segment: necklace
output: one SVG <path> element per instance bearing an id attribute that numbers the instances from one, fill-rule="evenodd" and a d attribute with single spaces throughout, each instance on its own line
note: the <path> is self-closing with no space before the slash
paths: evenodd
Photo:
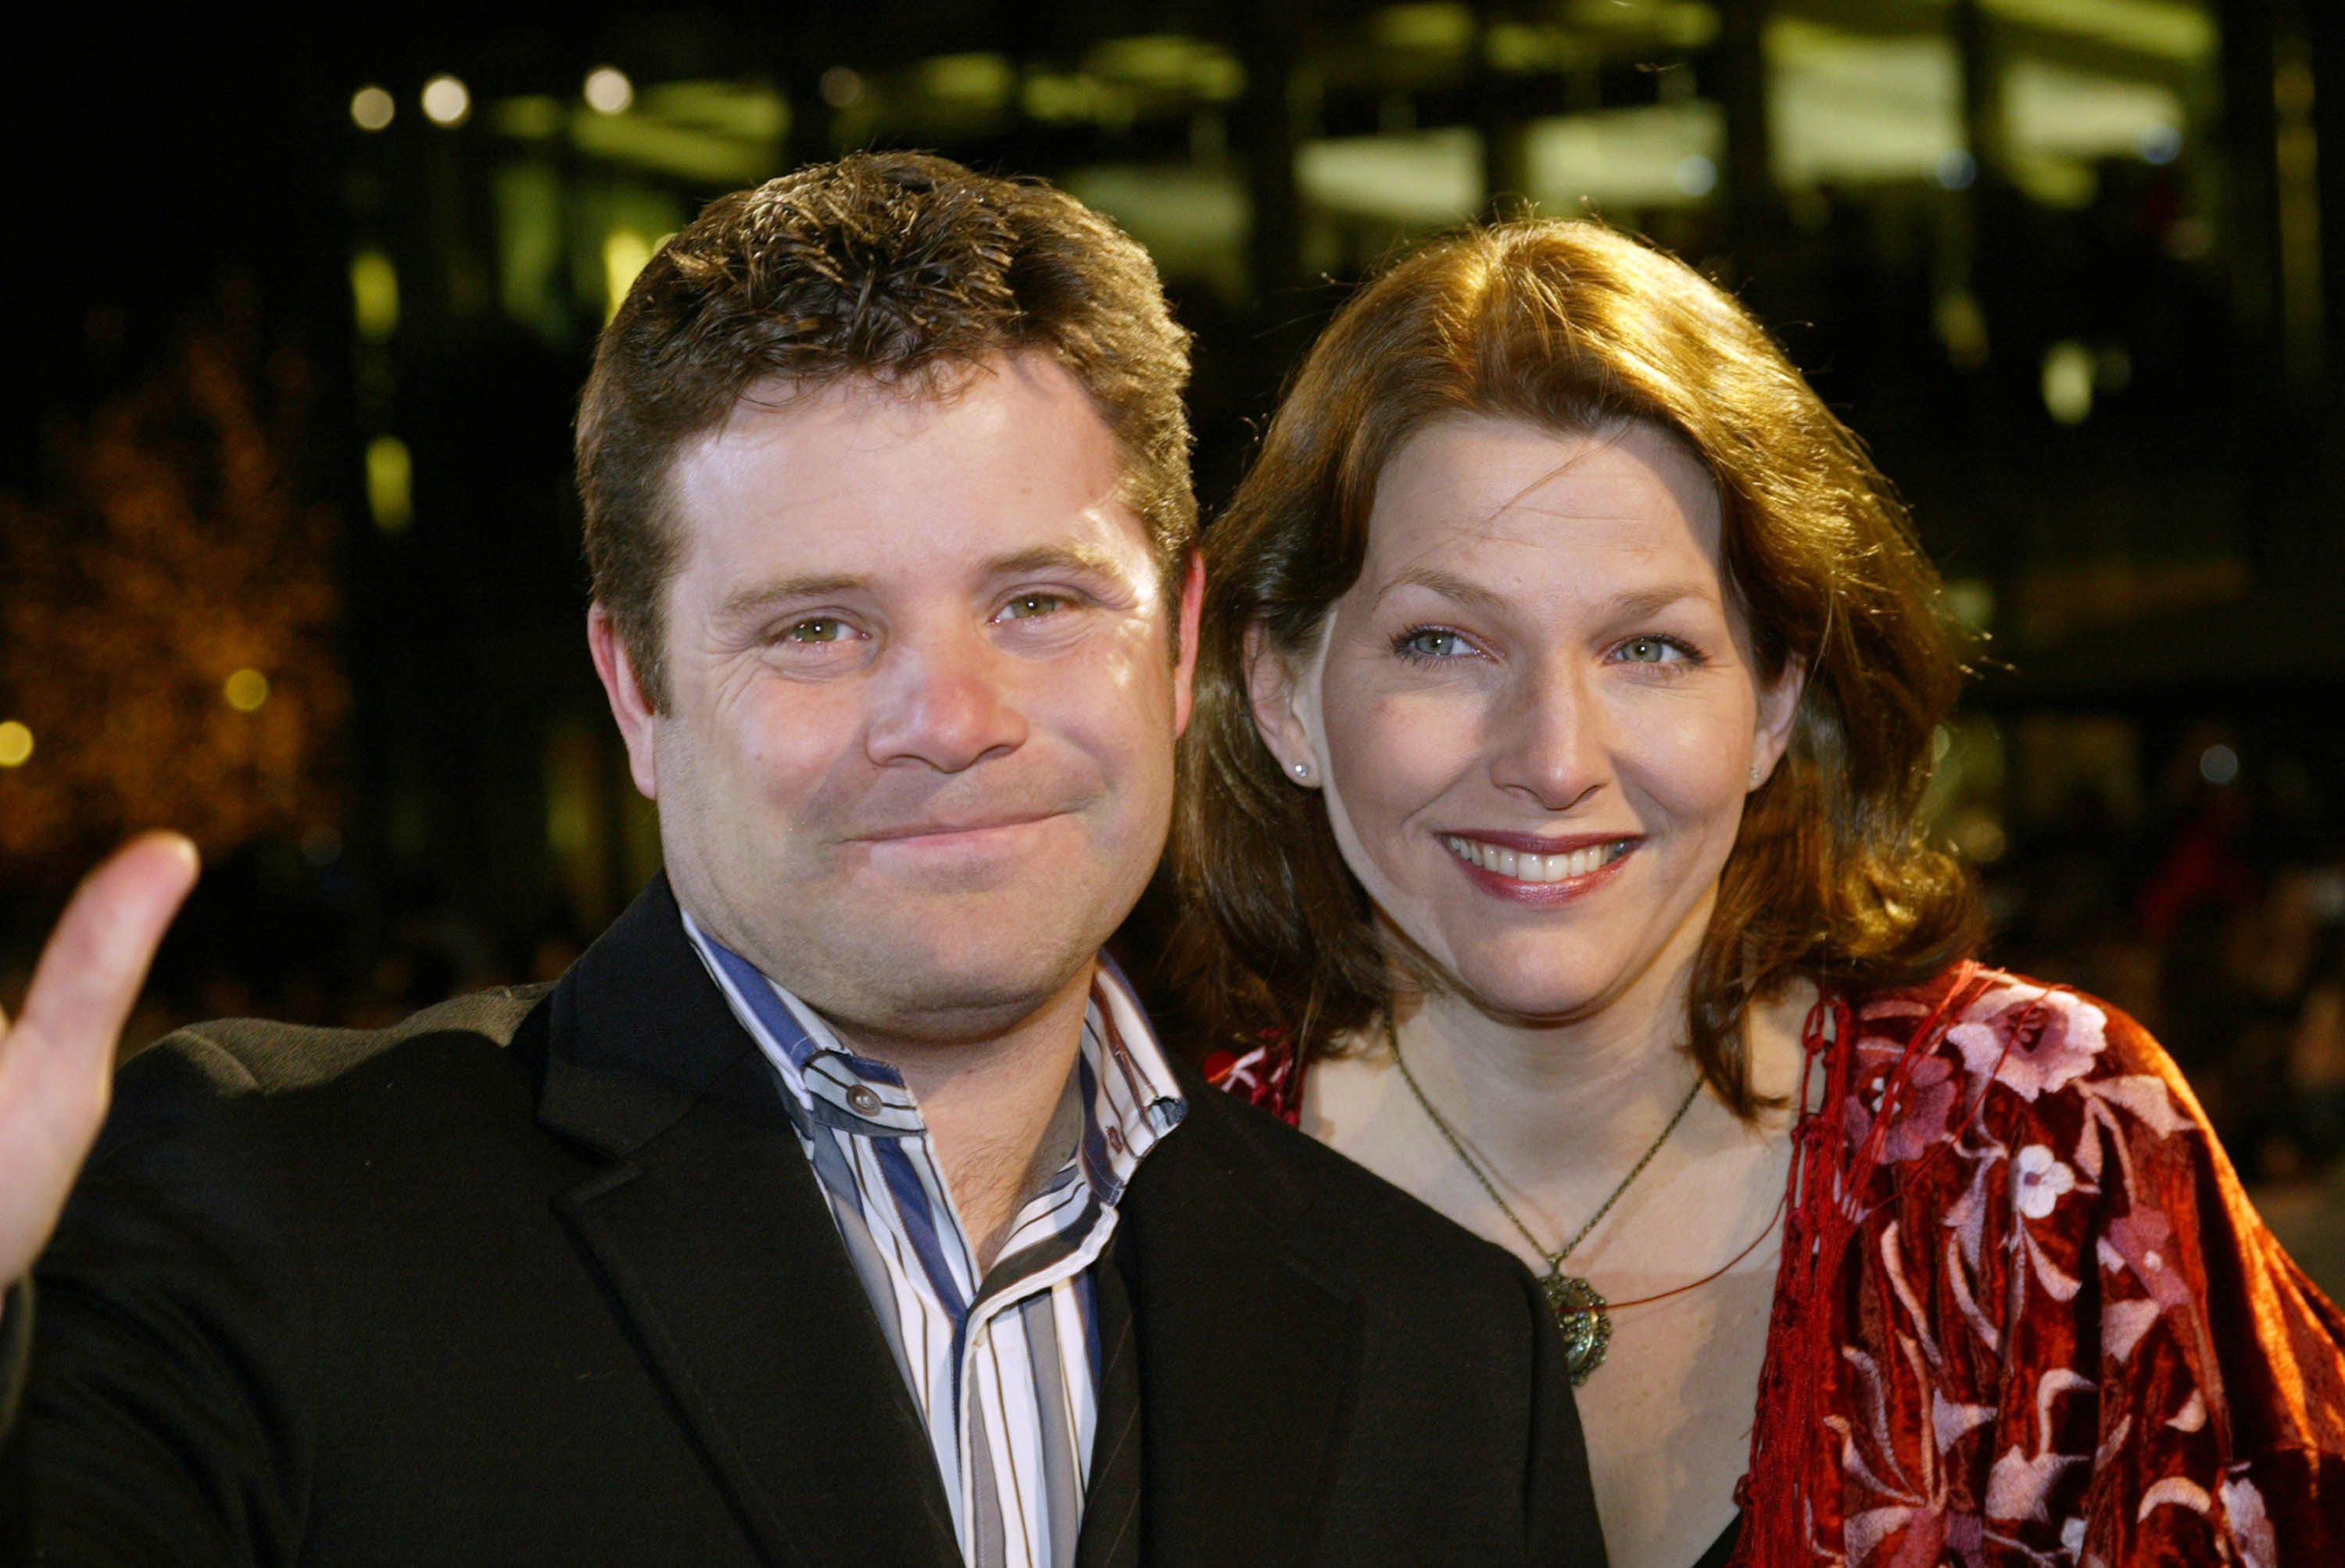
<path id="1" fill-rule="evenodd" d="M 1581 1385 L 1603 1362 L 1610 1342 L 1612 1324 L 1608 1303 L 1585 1278 L 1565 1275 L 1562 1262 L 1602 1219 L 1653 1159 L 1694 1104 L 1703 1082 L 1699 1074 L 1660 1133 L 1589 1218 L 1555 1251 L 1546 1248 L 1500 1193 L 1491 1177 L 1467 1150 L 1461 1137 L 1432 1104 L 1406 1062 L 1391 1019 L 1386 1019 L 1386 1033 L 1397 1067 L 1420 1108 L 1508 1222 L 1549 1268 L 1539 1284 L 1565 1339 L 1568 1373 L 1575 1386 Z"/>

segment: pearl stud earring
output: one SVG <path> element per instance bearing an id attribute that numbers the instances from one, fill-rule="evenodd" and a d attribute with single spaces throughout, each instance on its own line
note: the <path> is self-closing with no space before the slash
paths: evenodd
<path id="1" fill-rule="evenodd" d="M 1310 770 L 1309 763 L 1303 761 L 1296 761 L 1293 766 L 1293 771 L 1298 779 L 1308 778 Z"/>

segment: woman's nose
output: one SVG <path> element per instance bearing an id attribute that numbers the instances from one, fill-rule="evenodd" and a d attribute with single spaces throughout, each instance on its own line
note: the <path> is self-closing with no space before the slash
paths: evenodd
<path id="1" fill-rule="evenodd" d="M 1492 782 L 1546 810 L 1565 810 L 1600 787 L 1608 774 L 1602 737 L 1603 717 L 1579 672 L 1547 665 L 1504 689 L 1486 730 Z"/>

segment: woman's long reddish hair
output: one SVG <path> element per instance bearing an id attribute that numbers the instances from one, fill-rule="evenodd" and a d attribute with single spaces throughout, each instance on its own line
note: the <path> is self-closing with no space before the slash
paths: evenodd
<path id="1" fill-rule="evenodd" d="M 1747 1009 L 1799 975 L 1856 987 L 1911 983 L 1968 953 L 1981 926 L 1974 886 L 1954 859 L 1925 842 L 1917 820 L 1934 737 L 1963 679 L 1961 644 L 1903 506 L 1855 440 L 1740 303 L 1678 260 L 1592 222 L 1535 220 L 1459 232 L 1416 249 L 1369 282 L 1339 312 L 1302 364 L 1231 507 L 1205 536 L 1206 585 L 1194 719 L 1184 741 L 1175 853 L 1184 908 L 1180 949 L 1193 1003 L 1217 1033 L 1249 1040 L 1275 1030 L 1305 1054 L 1323 1053 L 1386 1014 L 1397 957 L 1338 850 L 1319 794 L 1294 787 L 1255 732 L 1248 699 L 1246 642 L 1253 626 L 1298 658 L 1315 642 L 1329 607 L 1358 577 L 1378 475 L 1406 438 L 1430 420 L 1478 413 L 1585 433 L 1639 420 L 1675 433 L 1714 477 L 1721 505 L 1723 565 L 1762 680 L 1798 662 L 1806 675 L 1788 754 L 1747 809 L 1692 974 L 1687 1031 L 1691 1053 L 1712 1088 L 1739 1115 L 1755 1115 L 1744 1026 Z"/>

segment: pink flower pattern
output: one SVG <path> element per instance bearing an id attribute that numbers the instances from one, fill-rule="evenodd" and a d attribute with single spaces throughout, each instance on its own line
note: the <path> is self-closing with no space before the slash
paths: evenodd
<path id="1" fill-rule="evenodd" d="M 1859 1568 L 1945 1563 L 2067 1564 L 2345 1563 L 2345 1316 L 2309 1284 L 2259 1225 L 2174 1066 L 2138 1025 L 2095 1000 L 1995 972 L 1976 971 L 1965 998 L 1959 972 L 1918 991 L 1858 1000 L 1842 1016 L 1853 1024 L 1845 1099 L 1816 1113 L 1846 1141 L 1839 1209 L 1853 1221 L 1845 1260 L 1792 1343 L 1779 1324 L 1770 1357 L 1831 1356 L 1820 1410 L 1774 1418 L 1763 1403 L 1753 1453 L 1774 1442 L 1801 1443 L 1805 1556 L 1761 1555 L 1766 1532 L 1746 1530 L 1737 1564 L 1808 1562 Z M 1949 998 L 1957 1004 L 1935 1033 L 1916 1033 Z M 2290 1383 L 2275 1388 L 2273 1364 L 2289 1366 Z"/>

